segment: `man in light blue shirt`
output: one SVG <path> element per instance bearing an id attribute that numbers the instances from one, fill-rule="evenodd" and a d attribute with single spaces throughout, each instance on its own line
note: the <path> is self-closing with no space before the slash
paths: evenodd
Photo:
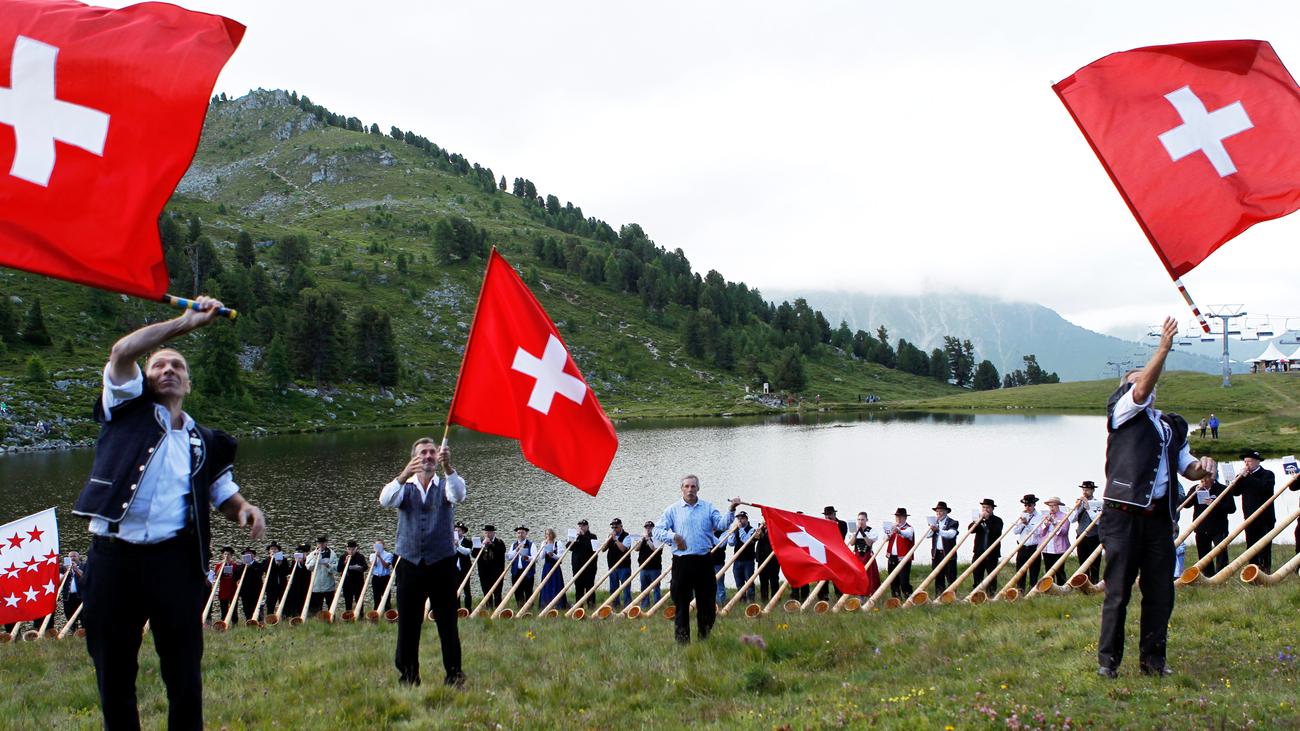
<path id="1" fill-rule="evenodd" d="M 675 623 L 675 636 L 678 643 L 687 644 L 690 640 L 689 617 L 692 597 L 696 603 L 697 627 L 700 640 L 708 637 L 716 616 L 715 590 L 716 586 L 710 552 L 716 544 L 715 531 L 725 531 L 735 519 L 736 508 L 742 501 L 738 496 L 729 500 L 729 511 L 725 516 L 709 503 L 698 498 L 699 480 L 695 475 L 687 475 L 680 483 L 682 499 L 669 506 L 652 532 L 656 540 L 673 545 L 673 574 L 670 592 L 676 608 Z"/>

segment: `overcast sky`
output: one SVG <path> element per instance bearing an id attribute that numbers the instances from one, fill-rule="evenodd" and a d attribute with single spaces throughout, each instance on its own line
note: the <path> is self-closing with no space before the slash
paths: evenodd
<path id="1" fill-rule="evenodd" d="M 1289 2 L 943 2 L 921 3 L 819 2 L 381 2 L 186 0 L 186 7 L 220 13 L 248 25 L 246 38 L 218 81 L 217 91 L 237 96 L 254 87 L 294 89 L 335 111 L 417 132 L 511 179 L 519 175 L 615 226 L 635 220 L 663 247 L 681 247 L 695 266 L 761 287 L 827 288 L 908 294 L 960 290 L 1041 303 L 1094 330 L 1156 321 L 1165 313 L 1190 318 L 1162 266 L 1049 84 L 1107 53 L 1147 45 L 1211 39 L 1263 38 L 1300 72 L 1300 4 Z M 1183 280 L 1200 304 L 1244 303 L 1252 313 L 1300 315 L 1295 284 L 1300 215 L 1259 225 L 1212 256 Z"/>

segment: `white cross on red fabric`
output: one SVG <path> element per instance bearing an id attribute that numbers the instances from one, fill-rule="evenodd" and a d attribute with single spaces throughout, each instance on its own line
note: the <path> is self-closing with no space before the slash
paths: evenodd
<path id="1" fill-rule="evenodd" d="M 1197 152 L 1203 152 L 1221 178 L 1238 171 L 1224 144 L 1224 139 L 1253 128 L 1253 124 L 1240 101 L 1236 101 L 1212 112 L 1208 112 L 1204 103 L 1187 85 L 1165 95 L 1183 120 L 1183 124 L 1160 134 L 1158 138 L 1174 162 Z"/>
<path id="2" fill-rule="evenodd" d="M 583 402 L 587 389 L 586 384 L 581 380 L 565 372 L 564 369 L 568 361 L 568 354 L 562 343 L 553 335 L 548 334 L 548 339 L 542 358 L 538 358 L 521 347 L 517 349 L 512 366 L 513 370 L 523 373 L 536 379 L 528 401 L 529 407 L 544 414 L 548 414 L 554 398 L 557 393 L 579 405 Z"/>

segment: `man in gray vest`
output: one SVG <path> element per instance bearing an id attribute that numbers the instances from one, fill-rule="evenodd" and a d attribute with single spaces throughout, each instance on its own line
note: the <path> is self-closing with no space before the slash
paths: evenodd
<path id="1" fill-rule="evenodd" d="M 1139 669 L 1143 674 L 1161 677 L 1170 674 L 1166 661 L 1168 625 L 1174 603 L 1173 574 L 1175 556 L 1172 538 L 1180 502 L 1175 472 L 1195 481 L 1216 474 L 1216 463 L 1209 457 L 1193 458 L 1187 445 L 1188 424 L 1182 417 L 1155 409 L 1156 386 L 1177 331 L 1177 321 L 1167 317 L 1155 352 L 1144 369 L 1130 372 L 1108 401 L 1108 433 L 1104 503 L 1099 528 L 1106 558 L 1104 575 L 1106 588 L 1098 646 L 1099 676 L 1115 679 L 1123 654 L 1126 612 L 1134 581 L 1139 577 L 1142 596 Z"/>
<path id="2" fill-rule="evenodd" d="M 460 577 L 456 567 L 455 542 L 453 538 L 454 506 L 465 499 L 466 483 L 452 467 L 449 447 L 440 447 L 431 438 L 421 438 L 413 444 L 410 460 L 398 477 L 383 487 L 379 496 L 380 506 L 398 509 L 397 554 L 402 560 L 396 565 L 398 629 L 395 663 L 403 685 L 420 685 L 419 642 L 427 600 L 431 606 L 440 639 L 446 685 L 462 687 L 466 678 L 461 670 L 461 650 L 456 617 L 457 601 L 456 592 Z M 434 471 L 440 465 L 444 476 L 440 477 Z"/>

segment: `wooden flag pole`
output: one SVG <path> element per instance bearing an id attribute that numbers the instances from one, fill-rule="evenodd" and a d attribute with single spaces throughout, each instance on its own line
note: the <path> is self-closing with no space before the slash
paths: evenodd
<path id="1" fill-rule="evenodd" d="M 165 304 L 177 309 L 185 309 L 199 312 L 203 311 L 197 301 L 168 294 L 164 294 L 160 301 Z M 220 307 L 216 310 L 218 316 L 233 320 L 237 319 L 239 315 L 238 311 L 234 309 L 225 307 Z"/>

